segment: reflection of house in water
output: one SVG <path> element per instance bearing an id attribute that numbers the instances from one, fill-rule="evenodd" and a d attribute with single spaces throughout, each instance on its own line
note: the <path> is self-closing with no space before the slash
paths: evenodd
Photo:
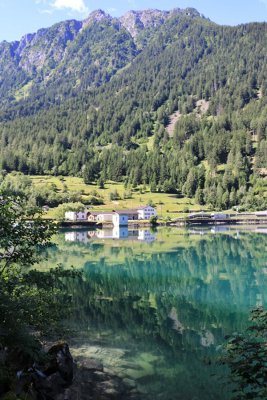
<path id="1" fill-rule="evenodd" d="M 194 235 L 205 235 L 209 233 L 209 230 L 199 229 L 189 229 L 189 234 Z"/>
<path id="2" fill-rule="evenodd" d="M 88 238 L 93 238 L 97 237 L 96 233 L 98 232 L 95 230 L 91 230 L 93 231 L 88 231 L 87 235 L 88 233 Z"/>
<path id="3" fill-rule="evenodd" d="M 116 226 L 116 227 L 108 229 L 97 230 L 95 236 L 99 239 L 119 239 L 128 238 L 128 227 L 126 226 L 127 227 Z"/>
<path id="4" fill-rule="evenodd" d="M 153 242 L 156 238 L 156 236 L 148 230 L 138 230 L 138 240 L 148 242 Z"/>
<path id="5" fill-rule="evenodd" d="M 70 242 L 80 242 L 87 243 L 89 239 L 87 231 L 72 231 L 70 232 L 66 232 L 65 235 L 65 241 Z"/>
<path id="6" fill-rule="evenodd" d="M 267 228 L 261 227 L 257 227 L 255 231 L 257 233 L 267 234 Z"/>
<path id="7" fill-rule="evenodd" d="M 113 230 L 111 227 L 110 229 L 106 229 L 98 230 L 95 232 L 95 237 L 99 239 L 112 239 L 113 237 Z"/>
<path id="8" fill-rule="evenodd" d="M 211 232 L 215 234 L 216 233 L 228 232 L 230 229 L 230 227 L 229 226 L 217 225 L 215 227 L 214 225 L 211 229 Z"/>
<path id="9" fill-rule="evenodd" d="M 97 230 L 95 236 L 100 239 L 126 239 L 143 241 L 147 242 L 151 242 L 155 240 L 156 238 L 157 237 L 148 230 L 144 230 L 128 229 L 127 225 L 126 227 L 120 226 L 114 226 L 114 228 L 112 229 L 107 229 Z"/>
<path id="10" fill-rule="evenodd" d="M 117 225 L 112 228 L 108 228 L 96 230 L 88 231 L 74 231 L 65 233 L 65 241 L 72 242 L 82 242 L 87 243 L 89 239 L 95 238 L 98 239 L 125 239 L 143 241 L 148 242 L 152 242 L 156 240 L 156 236 L 148 230 L 128 229 L 128 226 L 123 226 Z"/>
<path id="11" fill-rule="evenodd" d="M 128 238 L 129 234 L 129 231 L 127 226 L 125 227 L 119 226 L 115 226 L 113 229 L 113 237 L 119 239 Z"/>
<path id="12" fill-rule="evenodd" d="M 214 233 L 213 234 L 226 232 L 230 230 L 230 227 L 225 225 L 215 225 L 217 226 L 207 227 L 203 227 L 199 228 L 195 227 L 194 229 L 190 229 L 188 230 L 190 234 L 199 235 L 206 235 L 210 233 Z"/>

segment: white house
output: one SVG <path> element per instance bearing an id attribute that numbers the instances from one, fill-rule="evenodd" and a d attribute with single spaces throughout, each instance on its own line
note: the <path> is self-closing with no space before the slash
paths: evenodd
<path id="1" fill-rule="evenodd" d="M 99 213 L 96 217 L 96 221 L 102 223 L 108 222 L 112 222 L 113 218 L 113 213 L 109 212 L 103 212 Z"/>
<path id="2" fill-rule="evenodd" d="M 108 222 L 112 222 L 112 217 L 113 213 L 111 212 L 92 212 L 88 213 L 88 221 L 92 221 L 101 223 Z"/>
<path id="3" fill-rule="evenodd" d="M 265 211 L 259 211 L 254 214 L 258 217 L 267 217 L 267 210 L 263 210 Z"/>
<path id="4" fill-rule="evenodd" d="M 138 215 L 138 219 L 141 220 L 148 220 L 153 216 L 157 216 L 157 213 L 154 207 L 147 205 L 148 206 L 144 206 L 137 209 Z"/>
<path id="5" fill-rule="evenodd" d="M 229 214 L 219 213 L 215 214 L 217 213 L 213 214 L 215 213 L 211 214 L 212 219 L 217 220 L 225 220 L 230 218 L 230 215 Z"/>
<path id="6" fill-rule="evenodd" d="M 116 211 L 118 212 L 114 212 L 112 216 L 112 221 L 114 226 L 123 226 L 128 225 L 128 215 L 127 211 Z"/>
<path id="7" fill-rule="evenodd" d="M 83 212 L 79 211 L 80 212 L 71 211 L 67 211 L 69 212 L 65 212 L 65 220 L 72 221 L 87 221 L 87 215 L 88 215 L 87 211 Z"/>

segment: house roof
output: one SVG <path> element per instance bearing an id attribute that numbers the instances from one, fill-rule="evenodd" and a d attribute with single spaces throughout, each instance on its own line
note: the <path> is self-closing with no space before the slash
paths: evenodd
<path id="1" fill-rule="evenodd" d="M 114 213 L 121 214 L 138 214 L 138 210 L 136 209 L 126 209 L 124 210 L 113 210 Z"/>
<path id="2" fill-rule="evenodd" d="M 130 212 L 123 212 L 119 211 L 119 212 L 116 211 L 112 214 L 123 215 L 124 215 L 128 217 L 129 213 Z"/>
<path id="3" fill-rule="evenodd" d="M 137 210 L 142 210 L 149 207 L 154 209 L 155 208 L 149 205 L 145 205 L 145 206 L 138 207 Z"/>
<path id="4" fill-rule="evenodd" d="M 110 211 L 105 212 L 101 212 L 95 211 L 97 212 L 90 212 L 89 215 L 97 216 L 100 215 L 111 215 L 114 213 L 112 212 L 108 212 Z"/>

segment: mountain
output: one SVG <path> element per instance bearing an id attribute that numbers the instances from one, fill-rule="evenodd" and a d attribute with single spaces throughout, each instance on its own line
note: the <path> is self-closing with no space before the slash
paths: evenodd
<path id="1" fill-rule="evenodd" d="M 10 102 L 15 103 L 37 92 L 42 92 L 48 86 L 57 84 L 57 92 L 61 95 L 61 89 L 62 81 L 66 82 L 66 76 L 71 82 L 67 91 L 71 91 L 75 88 L 82 90 L 87 86 L 98 86 L 106 82 L 120 69 L 124 67 L 133 60 L 138 53 L 143 49 L 157 28 L 173 15 L 189 15 L 193 18 L 200 15 L 195 9 L 180 10 L 176 9 L 168 12 L 156 10 L 131 11 L 119 19 L 113 18 L 101 10 L 94 11 L 83 21 L 72 20 L 59 23 L 47 29 L 40 29 L 37 33 L 24 35 L 21 40 L 10 43 L 5 42 L 0 43 L 0 104 L 10 106 Z M 142 41 L 141 34 L 146 32 Z"/>
<path id="2" fill-rule="evenodd" d="M 49 173 L 82 175 L 86 181 L 113 179 L 123 180 L 132 185 L 147 184 L 154 190 L 174 191 L 190 197 L 196 196 L 199 202 L 223 208 L 241 203 L 257 207 L 262 207 L 266 199 L 265 181 L 267 153 L 266 58 L 267 52 L 266 23 L 245 24 L 235 27 L 219 26 L 201 15 L 196 9 L 163 11 L 157 10 L 130 11 L 121 18 L 113 18 L 101 10 L 94 11 L 83 21 L 67 21 L 25 36 L 18 42 L 0 44 L 0 127 L 1 141 L 0 160 L 2 168 L 8 171 L 15 170 L 33 174 Z"/>

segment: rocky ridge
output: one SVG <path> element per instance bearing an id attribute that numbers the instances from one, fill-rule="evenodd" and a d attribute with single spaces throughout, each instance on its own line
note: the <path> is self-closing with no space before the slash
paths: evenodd
<path id="1" fill-rule="evenodd" d="M 119 18 L 114 18 L 100 9 L 93 11 L 84 21 L 70 20 L 61 22 L 56 24 L 49 28 L 43 28 L 34 33 L 25 34 L 20 40 L 9 43 L 5 41 L 0 43 L 0 55 L 3 61 L 12 61 L 13 64 L 27 73 L 33 75 L 36 70 L 38 71 L 45 67 L 53 68 L 63 60 L 66 52 L 66 48 L 75 40 L 82 30 L 93 24 L 98 24 L 104 21 L 110 23 L 119 23 L 121 27 L 127 30 L 133 38 L 136 38 L 140 32 L 147 28 L 156 27 L 163 25 L 167 18 L 177 14 L 186 15 L 193 17 L 199 17 L 202 15 L 196 10 L 191 8 L 181 9 L 177 8 L 170 11 L 163 11 L 155 9 L 150 9 L 139 11 L 135 11 L 131 10 Z M 0 60 L 0 77 L 3 69 L 2 63 Z"/>
<path id="2" fill-rule="evenodd" d="M 37 97 L 50 82 L 62 92 L 69 92 L 73 89 L 79 91 L 89 87 L 100 86 L 111 79 L 116 72 L 130 64 L 140 52 L 144 50 L 153 38 L 157 28 L 161 26 L 174 15 L 189 16 L 193 18 L 202 17 L 197 10 L 189 8 L 182 10 L 177 8 L 170 11 L 163 11 L 155 9 L 150 9 L 139 11 L 130 11 L 120 18 L 114 18 L 100 9 L 93 11 L 84 21 L 69 20 L 60 22 L 48 28 L 40 29 L 35 33 L 27 33 L 18 41 L 10 42 L 4 41 L 0 43 L 0 103 L 6 108 L 10 108 L 10 104 L 19 102 L 24 100 L 32 94 Z M 69 84 L 67 90 L 61 89 L 65 84 L 67 75 Z"/>
<path id="3" fill-rule="evenodd" d="M 121 17 L 119 19 L 123 27 L 130 33 L 133 38 L 136 38 L 141 31 L 147 28 L 155 28 L 164 24 L 165 20 L 173 16 L 178 14 L 185 15 L 193 17 L 201 17 L 201 14 L 196 10 L 192 8 L 180 9 L 181 8 L 176 8 L 170 11 L 163 11 L 155 9 L 150 9 L 139 11 L 135 11 L 131 10 Z"/>

